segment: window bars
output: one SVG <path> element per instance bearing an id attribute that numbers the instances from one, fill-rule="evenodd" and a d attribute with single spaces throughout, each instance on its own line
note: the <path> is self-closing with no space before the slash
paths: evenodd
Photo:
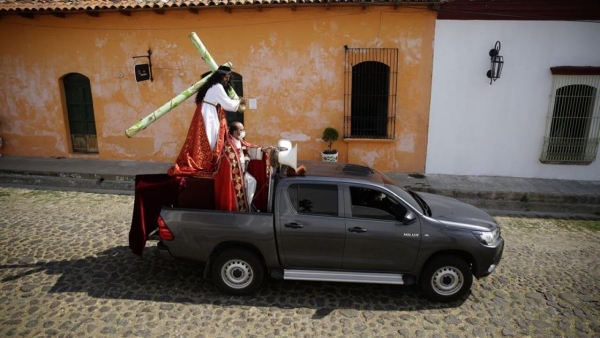
<path id="1" fill-rule="evenodd" d="M 589 164 L 595 160 L 600 140 L 600 76 L 594 75 L 553 75 L 553 84 L 549 107 L 545 137 L 540 161 L 544 163 L 567 164 Z"/>
<path id="2" fill-rule="evenodd" d="M 398 49 L 388 48 L 348 48 L 346 45 L 345 50 L 344 108 L 344 138 L 393 139 L 395 134 L 396 101 L 397 97 Z"/>

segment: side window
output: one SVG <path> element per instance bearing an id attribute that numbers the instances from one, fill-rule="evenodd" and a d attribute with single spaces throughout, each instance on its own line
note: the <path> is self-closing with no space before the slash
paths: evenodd
<path id="1" fill-rule="evenodd" d="M 402 220 L 407 212 L 406 208 L 401 204 L 380 191 L 368 188 L 358 187 L 350 187 L 351 200 L 352 204 L 352 218 L 362 218 L 384 220 Z"/>
<path id="2" fill-rule="evenodd" d="M 298 214 L 310 214 L 319 215 L 338 216 L 338 189 L 337 185 L 325 184 L 293 184 L 288 189 L 288 194 L 292 203 L 292 205 Z"/>

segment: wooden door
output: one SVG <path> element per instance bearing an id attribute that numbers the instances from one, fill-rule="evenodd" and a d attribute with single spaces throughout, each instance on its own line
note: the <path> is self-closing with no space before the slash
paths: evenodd
<path id="1" fill-rule="evenodd" d="M 70 131 L 73 150 L 74 153 L 99 153 L 98 147 L 92 97 L 90 82 L 88 78 L 80 74 L 72 73 L 63 78 L 67 107 L 69 127 Z"/>

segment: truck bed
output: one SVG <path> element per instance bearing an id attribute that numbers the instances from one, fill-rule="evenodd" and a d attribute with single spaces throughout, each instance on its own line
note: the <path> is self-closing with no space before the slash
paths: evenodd
<path id="1" fill-rule="evenodd" d="M 243 245 L 257 248 L 266 260 L 267 266 L 279 266 L 275 237 L 275 231 L 272 213 L 260 213 L 232 212 L 205 210 L 172 208 L 163 208 L 161 214 L 162 218 L 168 226 L 173 235 L 174 239 L 169 242 L 170 256 L 206 262 L 217 247 L 237 246 L 241 245 L 240 239 L 243 239 Z"/>
<path id="2" fill-rule="evenodd" d="M 214 191 L 214 180 L 210 178 L 204 178 L 177 176 L 171 176 L 163 174 L 152 174 L 136 175 L 135 184 L 135 194 L 133 216 L 129 236 L 129 246 L 134 254 L 142 256 L 148 237 L 152 232 L 158 228 L 157 220 L 162 208 L 166 207 L 188 209 L 215 210 Z M 268 163 L 264 156 L 262 160 L 251 160 L 248 164 L 248 171 L 257 181 L 257 190 L 254 196 L 253 205 L 259 210 L 266 210 L 268 195 L 266 170 Z"/>
<path id="3" fill-rule="evenodd" d="M 173 177 L 166 174 L 147 174 L 145 175 L 136 175 L 134 207 L 132 221 L 129 236 L 129 246 L 134 254 L 142 256 L 148 235 L 158 228 L 157 220 L 162 207 L 172 207 L 214 210 L 214 183 L 213 179 L 186 177 Z"/>

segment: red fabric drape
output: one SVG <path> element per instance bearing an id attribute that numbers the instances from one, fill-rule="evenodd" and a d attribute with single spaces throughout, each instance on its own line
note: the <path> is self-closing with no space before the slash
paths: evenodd
<path id="1" fill-rule="evenodd" d="M 254 195 L 252 203 L 257 210 L 264 212 L 267 210 L 268 198 L 268 189 L 270 174 L 269 156 L 264 152 L 261 160 L 252 160 L 248 163 L 247 167 L 247 171 L 255 178 L 257 182 L 257 186 L 256 191 Z"/>
<path id="2" fill-rule="evenodd" d="M 135 194 L 133 214 L 131 226 L 129 234 L 129 246 L 133 253 L 137 255 L 142 256 L 146 243 L 147 236 L 158 227 L 157 221 L 161 211 L 164 206 L 172 206 L 182 208 L 188 208 L 214 210 L 215 208 L 213 190 L 214 192 L 214 179 L 187 177 L 172 177 L 165 174 L 147 174 L 145 175 L 136 175 Z"/>
<path id="3" fill-rule="evenodd" d="M 206 129 L 202 113 L 202 102 L 196 108 L 192 121 L 188 130 L 188 134 L 175 163 L 166 173 L 171 176 L 184 176 L 207 177 L 212 177 L 216 170 L 218 160 L 221 154 L 225 140 L 228 136 L 228 130 L 225 112 L 219 104 L 217 108 L 220 122 L 218 138 L 214 150 L 211 151 L 206 133 Z"/>
<path id="4" fill-rule="evenodd" d="M 178 177 L 173 177 L 163 174 L 157 174 L 153 175 L 136 175 L 134 207 L 132 221 L 129 236 L 129 246 L 133 253 L 142 256 L 145 247 L 147 235 L 153 231 L 158 227 L 157 219 L 162 207 L 176 204 L 178 195 L 182 182 L 182 178 Z"/>

